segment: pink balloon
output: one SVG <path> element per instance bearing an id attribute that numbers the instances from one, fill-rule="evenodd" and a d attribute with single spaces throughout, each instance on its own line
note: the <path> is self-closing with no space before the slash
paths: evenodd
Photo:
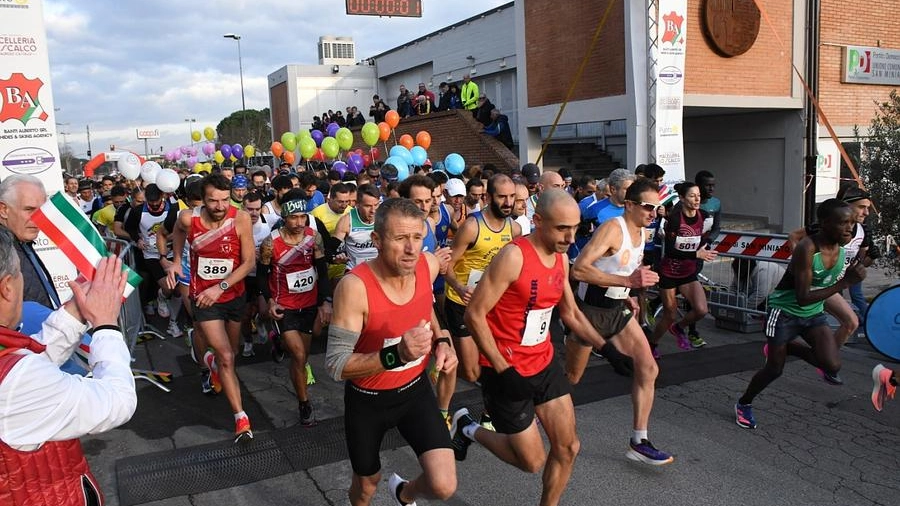
<path id="1" fill-rule="evenodd" d="M 170 162 L 173 161 L 172 153 L 170 152 L 168 152 L 164 154 L 164 156 L 165 160 Z"/>
<path id="2" fill-rule="evenodd" d="M 190 146 L 181 146 L 179 149 L 182 155 L 188 155 L 190 152 Z"/>
<path id="3" fill-rule="evenodd" d="M 205 155 L 210 156 L 215 152 L 215 145 L 212 143 L 207 143 L 203 145 L 202 150 Z"/>
<path id="4" fill-rule="evenodd" d="M 191 157 L 196 157 L 198 153 L 198 151 L 195 147 L 191 147 L 189 153 Z"/>
<path id="5" fill-rule="evenodd" d="M 189 168 L 193 168 L 196 164 L 197 162 L 197 158 L 193 156 L 189 158 L 186 163 Z"/>

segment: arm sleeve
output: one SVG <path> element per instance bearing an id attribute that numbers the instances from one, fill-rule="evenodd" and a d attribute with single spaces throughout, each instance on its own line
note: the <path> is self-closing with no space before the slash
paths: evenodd
<path id="1" fill-rule="evenodd" d="M 339 381 L 343 380 L 343 371 L 353 352 L 360 335 L 358 332 L 353 332 L 333 325 L 329 325 L 328 340 L 326 352 L 326 366 L 329 373 L 335 381 Z"/>

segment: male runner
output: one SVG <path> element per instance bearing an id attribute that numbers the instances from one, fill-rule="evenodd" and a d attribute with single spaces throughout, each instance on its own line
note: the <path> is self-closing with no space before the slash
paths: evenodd
<path id="1" fill-rule="evenodd" d="M 373 184 L 359 185 L 357 192 L 357 204 L 350 212 L 340 218 L 335 229 L 334 238 L 342 242 L 342 248 L 345 255 L 348 270 L 377 256 L 378 252 L 371 238 L 374 227 L 375 214 L 380 202 L 380 192 Z M 336 260 L 344 259 L 339 256 Z M 341 247 L 335 248 L 340 251 Z"/>
<path id="2" fill-rule="evenodd" d="M 645 178 L 640 178 L 630 185 L 624 196 L 624 215 L 607 220 L 595 233 L 579 254 L 572 269 L 572 276 L 579 281 L 578 298 L 579 306 L 598 333 L 612 340 L 618 348 L 634 359 L 635 373 L 632 387 L 633 431 L 627 456 L 632 459 L 654 465 L 668 464 L 673 461 L 672 456 L 655 448 L 648 439 L 649 416 L 652 408 L 658 367 L 636 316 L 637 305 L 629 290 L 653 286 L 660 277 L 647 266 L 641 266 L 646 236 L 645 228 L 654 220 L 659 204 L 658 193 L 655 183 Z M 566 374 L 573 385 L 578 383 L 590 357 L 591 343 L 582 341 L 575 333 L 566 342 Z"/>
<path id="3" fill-rule="evenodd" d="M 841 245 L 851 240 L 854 221 L 850 205 L 837 199 L 828 199 L 818 206 L 816 215 L 821 227 L 820 231 L 803 239 L 794 249 L 788 269 L 768 301 L 770 310 L 765 330 L 767 341 L 765 366 L 753 376 L 746 390 L 735 405 L 736 423 L 743 428 L 757 428 L 751 405 L 756 396 L 781 375 L 787 355 L 797 356 L 820 370 L 825 378 L 836 377 L 841 365 L 837 344 L 824 313 L 825 300 L 847 287 L 864 279 L 866 275 L 865 266 L 857 259 L 850 263 L 843 278 L 838 279 L 844 267 L 845 250 Z M 798 336 L 803 338 L 806 344 L 795 342 Z"/>
<path id="4" fill-rule="evenodd" d="M 558 503 L 571 474 L 580 445 L 575 428 L 575 415 L 571 395 L 572 388 L 555 358 L 550 336 L 551 315 L 558 304 L 560 317 L 566 325 L 604 353 L 617 370 L 626 374 L 630 373 L 631 361 L 597 333 L 586 316 L 577 308 L 568 280 L 569 265 L 565 253 L 572 241 L 580 219 L 577 203 L 562 188 L 543 191 L 535 210 L 535 229 L 530 235 L 518 238 L 500 251 L 488 267 L 469 303 L 465 318 L 480 351 L 481 381 L 485 408 L 490 411 L 496 432 L 484 429 L 470 417 L 465 407 L 454 414 L 451 430 L 456 460 L 464 460 L 471 441 L 477 441 L 502 460 L 527 472 L 535 473 L 544 467 L 541 506 L 552 506 Z M 550 441 L 549 456 L 545 451 L 542 438 L 535 422 L 536 414 Z"/>
<path id="5" fill-rule="evenodd" d="M 430 352 L 434 354 L 436 369 L 445 373 L 453 371 L 458 362 L 446 330 L 441 332 L 432 306 L 431 285 L 438 272 L 438 261 L 432 254 L 422 253 L 424 214 L 408 199 L 389 199 L 377 210 L 372 238 L 378 253 L 375 258 L 359 265 L 344 277 L 336 287 L 333 321 L 330 327 L 326 360 L 328 369 L 334 380 L 346 380 L 344 393 L 346 438 L 353 474 L 349 495 L 351 506 L 361 506 L 370 504 L 381 477 L 380 446 L 386 431 L 395 426 L 415 452 L 423 471 L 419 477 L 407 483 L 394 473 L 389 480 L 390 493 L 398 505 L 415 504 L 416 497 L 446 500 L 456 491 L 456 470 L 446 425 L 438 414 L 435 398 L 425 374 Z"/>
<path id="6" fill-rule="evenodd" d="M 242 407 L 240 388 L 236 374 L 234 357 L 237 351 L 241 332 L 241 320 L 245 310 L 244 279 L 256 262 L 251 221 L 249 214 L 230 205 L 230 183 L 224 176 L 213 174 L 202 179 L 203 206 L 181 212 L 173 232 L 174 260 L 169 272 L 170 284 L 181 274 L 181 264 L 185 239 L 190 242 L 190 263 L 191 271 L 190 292 L 195 323 L 202 331 L 215 356 L 215 364 L 204 356 L 213 374 L 218 376 L 233 411 L 236 425 L 235 443 L 253 438 L 249 419 Z"/>
<path id="7" fill-rule="evenodd" d="M 331 186 L 326 203 L 319 205 L 312 210 L 311 214 L 323 223 L 329 234 L 334 234 L 340 219 L 346 214 L 350 212 L 350 195 L 353 190 L 349 185 L 340 182 Z M 328 274 L 329 278 L 333 280 L 343 275 L 345 269 L 345 265 L 340 263 L 329 264 Z"/>
<path id="8" fill-rule="evenodd" d="M 250 320 L 259 314 L 256 324 L 256 331 L 259 343 L 264 343 L 267 338 L 267 333 L 265 329 L 265 322 L 268 318 L 268 307 L 266 302 L 267 298 L 263 297 L 260 289 L 260 285 L 257 281 L 257 264 L 256 262 L 245 280 L 247 308 L 242 324 L 242 333 L 244 337 L 242 356 L 250 357 L 255 355 L 253 344 L 253 334 Z M 263 198 L 261 193 L 254 191 L 246 194 L 242 201 L 242 208 L 250 215 L 257 263 L 260 257 L 259 249 L 264 240 L 270 236 L 272 231 L 271 223 L 262 214 Z M 236 175 L 232 182 L 238 179 L 240 175 Z M 232 188 L 232 201 L 234 194 L 234 188 Z M 270 214 L 268 219 L 275 218 Z"/>

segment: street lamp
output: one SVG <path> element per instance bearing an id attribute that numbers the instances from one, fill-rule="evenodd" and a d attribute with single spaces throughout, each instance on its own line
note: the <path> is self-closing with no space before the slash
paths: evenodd
<path id="1" fill-rule="evenodd" d="M 189 123 L 189 135 L 191 142 L 191 146 L 193 147 L 194 146 L 193 133 L 193 126 L 192 126 L 197 120 L 193 118 L 185 118 L 184 121 Z"/>
<path id="2" fill-rule="evenodd" d="M 223 35 L 224 38 L 228 38 L 233 39 L 237 41 L 238 49 L 239 62 L 240 82 L 241 87 L 242 107 L 242 114 L 246 109 L 245 105 L 244 88 L 243 81 L 242 64 L 241 47 L 240 43 L 241 39 L 241 35 L 232 33 L 228 33 Z"/>
<path id="3" fill-rule="evenodd" d="M 58 131 L 57 133 L 63 137 L 64 143 L 64 154 L 66 165 L 66 172 L 72 175 L 71 168 L 71 159 L 72 157 L 68 142 L 67 137 L 70 133 L 68 132 Z M 71 123 L 66 123 L 56 122 L 56 126 L 69 126 Z"/>

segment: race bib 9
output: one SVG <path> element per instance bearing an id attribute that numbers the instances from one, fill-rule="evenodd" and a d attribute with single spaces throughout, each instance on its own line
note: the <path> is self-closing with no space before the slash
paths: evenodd
<path id="1" fill-rule="evenodd" d="M 535 346 L 544 342 L 549 334 L 549 328 L 553 307 L 542 309 L 538 309 L 529 311 L 526 319 L 526 325 L 523 334 L 521 344 L 523 346 Z"/>
<path id="2" fill-rule="evenodd" d="M 301 271 L 285 274 L 287 286 L 290 293 L 305 293 L 311 291 L 315 285 L 317 278 L 317 273 L 313 267 Z"/>
<path id="3" fill-rule="evenodd" d="M 481 270 L 474 269 L 470 271 L 467 281 L 467 286 L 471 287 L 477 285 L 477 284 L 485 273 Z"/>
<path id="4" fill-rule="evenodd" d="M 701 240 L 701 236 L 694 236 L 682 237 L 680 236 L 675 238 L 675 249 L 679 251 L 694 252 L 698 250 Z"/>
<path id="5" fill-rule="evenodd" d="M 232 272 L 233 266 L 233 259 L 224 259 L 200 257 L 198 260 L 197 274 L 201 279 L 208 280 L 220 280 L 224 279 Z"/>

